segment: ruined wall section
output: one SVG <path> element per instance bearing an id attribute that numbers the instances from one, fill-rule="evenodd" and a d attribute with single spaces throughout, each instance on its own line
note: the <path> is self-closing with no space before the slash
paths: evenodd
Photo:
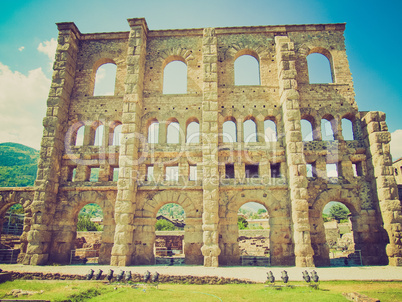
<path id="1" fill-rule="evenodd" d="M 73 23 L 58 24 L 59 34 L 55 60 L 53 77 L 48 99 L 46 116 L 43 121 L 44 129 L 38 166 L 37 178 L 35 182 L 36 190 L 32 207 L 32 220 L 31 229 L 28 234 L 28 241 L 29 243 L 24 261 L 25 264 L 38 265 L 44 264 L 52 260 L 51 255 L 51 246 L 53 234 L 55 230 L 52 227 L 56 204 L 54 202 L 57 198 L 61 158 L 64 148 L 67 125 L 68 110 L 70 102 L 70 97 L 74 82 L 78 47 L 77 43 L 80 33 Z"/>
<path id="2" fill-rule="evenodd" d="M 376 239 L 381 240 L 384 244 L 388 243 L 386 247 L 386 251 L 390 265 L 397 266 L 402 266 L 402 206 L 398 196 L 398 189 L 395 180 L 389 143 L 391 139 L 391 135 L 388 130 L 385 120 L 385 114 L 381 112 L 367 112 L 362 118 L 363 134 L 365 139 L 368 170 L 370 175 L 368 178 L 371 182 L 371 190 L 378 193 L 373 196 L 373 204 L 372 208 L 376 211 L 377 220 L 382 222 L 387 234 L 376 232 Z"/>
<path id="3" fill-rule="evenodd" d="M 145 19 L 129 19 L 128 21 L 131 29 L 128 43 L 127 56 L 127 72 L 125 82 L 125 93 L 123 101 L 122 130 L 122 139 L 120 148 L 119 165 L 119 178 L 117 184 L 118 190 L 115 209 L 115 218 L 116 226 L 114 238 L 114 245 L 112 251 L 111 265 L 121 266 L 130 265 L 133 261 L 132 257 L 134 250 L 133 240 L 134 226 L 134 217 L 136 208 L 137 178 L 137 172 L 139 168 L 138 155 L 140 140 L 137 135 L 140 131 L 141 119 L 143 112 L 143 88 L 145 70 L 146 38 L 148 30 Z M 143 246 L 144 250 L 138 252 L 143 253 L 148 253 L 151 247 Z"/>

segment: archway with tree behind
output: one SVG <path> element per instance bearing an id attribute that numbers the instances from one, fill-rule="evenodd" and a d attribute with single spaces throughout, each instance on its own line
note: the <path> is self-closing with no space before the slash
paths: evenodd
<path id="1" fill-rule="evenodd" d="M 155 253 L 155 264 L 164 264 L 173 265 L 184 264 L 185 259 L 184 246 L 184 231 L 186 214 L 182 206 L 174 203 L 169 203 L 162 206 L 158 211 L 156 217 L 155 231 L 156 233 L 154 253 Z"/>
<path id="2" fill-rule="evenodd" d="M 238 234 L 238 240 L 241 265 L 250 266 L 266 266 L 270 264 L 270 228 L 268 211 L 262 204 L 255 202 L 247 202 L 240 207 L 237 214 Z"/>

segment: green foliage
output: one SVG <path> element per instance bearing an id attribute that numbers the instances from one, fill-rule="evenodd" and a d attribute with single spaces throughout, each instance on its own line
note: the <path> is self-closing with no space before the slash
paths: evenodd
<path id="1" fill-rule="evenodd" d="M 0 187 L 13 187 L 20 186 L 18 187 L 33 186 L 36 178 L 37 168 L 37 163 L 39 156 L 39 151 L 23 145 L 14 143 L 2 143 L 0 146 Z"/>
<path id="2" fill-rule="evenodd" d="M 103 212 L 100 206 L 96 204 L 92 203 L 93 204 L 88 204 L 83 207 L 79 213 L 79 215 L 86 215 L 90 217 L 88 218 L 103 217 Z"/>
<path id="3" fill-rule="evenodd" d="M 89 215 L 78 215 L 77 230 L 78 231 L 102 231 L 102 226 L 99 225 L 91 221 Z"/>
<path id="4" fill-rule="evenodd" d="M 329 222 L 331 219 L 328 214 L 324 214 L 324 212 L 322 215 L 324 222 Z"/>
<path id="5" fill-rule="evenodd" d="M 15 214 L 25 214 L 24 209 L 21 204 L 16 204 L 12 206 L 8 209 L 7 213 L 8 212 Z"/>
<path id="6" fill-rule="evenodd" d="M 247 228 L 248 224 L 247 220 L 243 217 L 242 216 L 238 216 L 238 227 L 240 230 L 245 229 Z"/>
<path id="7" fill-rule="evenodd" d="M 155 227 L 156 231 L 169 231 L 178 230 L 172 223 L 164 219 L 160 219 L 156 221 Z"/>
<path id="8" fill-rule="evenodd" d="M 346 206 L 342 205 L 344 204 L 336 203 L 338 204 L 334 204 L 330 209 L 329 216 L 334 219 L 338 221 L 338 223 L 342 220 L 346 219 L 347 221 L 347 215 L 350 213 Z"/>
<path id="9" fill-rule="evenodd" d="M 257 214 L 260 215 L 263 213 L 266 213 L 267 212 L 266 209 L 261 209 L 263 208 L 259 209 L 258 208 Z"/>
<path id="10" fill-rule="evenodd" d="M 173 203 L 170 203 L 166 204 L 160 208 L 157 214 L 157 216 L 162 215 L 170 218 L 171 217 L 175 219 L 185 219 L 186 216 L 184 210 L 180 205 Z"/>

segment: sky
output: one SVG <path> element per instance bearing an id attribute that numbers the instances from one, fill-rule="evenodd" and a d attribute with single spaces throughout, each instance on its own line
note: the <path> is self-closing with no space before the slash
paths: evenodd
<path id="1" fill-rule="evenodd" d="M 283 0 L 279 1 L 263 0 L 206 0 L 202 1 L 184 0 L 116 0 L 112 1 L 98 0 L 51 0 L 1 0 L 0 5 L 0 142 L 18 142 L 39 150 L 42 133 L 42 122 L 46 109 L 46 101 L 51 81 L 52 67 L 58 32 L 55 23 L 64 22 L 74 22 L 82 33 L 129 31 L 128 18 L 144 17 L 150 30 L 169 29 L 296 24 L 346 23 L 346 50 L 354 83 L 357 103 L 360 111 L 382 111 L 386 113 L 388 126 L 392 136 L 391 151 L 394 160 L 402 156 L 402 120 L 400 116 L 402 101 L 401 77 L 402 63 L 400 52 L 402 48 L 402 1 L 342 0 L 333 1 L 303 0 Z"/>

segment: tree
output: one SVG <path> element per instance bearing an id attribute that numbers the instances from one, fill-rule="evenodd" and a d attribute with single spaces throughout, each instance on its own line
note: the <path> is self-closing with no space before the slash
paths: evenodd
<path id="1" fill-rule="evenodd" d="M 247 228 L 248 224 L 247 220 L 243 217 L 242 216 L 238 216 L 238 228 L 241 230 Z"/>
<path id="2" fill-rule="evenodd" d="M 263 213 L 266 213 L 267 212 L 266 209 L 260 208 L 259 210 L 258 208 L 257 214 L 259 215 Z"/>
<path id="3" fill-rule="evenodd" d="M 89 216 L 87 215 L 78 215 L 77 230 L 78 231 L 102 231 L 102 227 L 91 221 Z"/>
<path id="4" fill-rule="evenodd" d="M 348 214 L 350 213 L 346 206 L 343 205 L 338 203 L 338 204 L 333 205 L 330 209 L 329 214 L 330 217 L 336 220 L 337 220 L 338 224 L 341 220 L 343 220 L 347 219 Z"/>
<path id="5" fill-rule="evenodd" d="M 160 219 L 156 221 L 155 227 L 156 231 L 171 231 L 176 230 L 176 227 L 170 222 L 164 219 Z"/>

